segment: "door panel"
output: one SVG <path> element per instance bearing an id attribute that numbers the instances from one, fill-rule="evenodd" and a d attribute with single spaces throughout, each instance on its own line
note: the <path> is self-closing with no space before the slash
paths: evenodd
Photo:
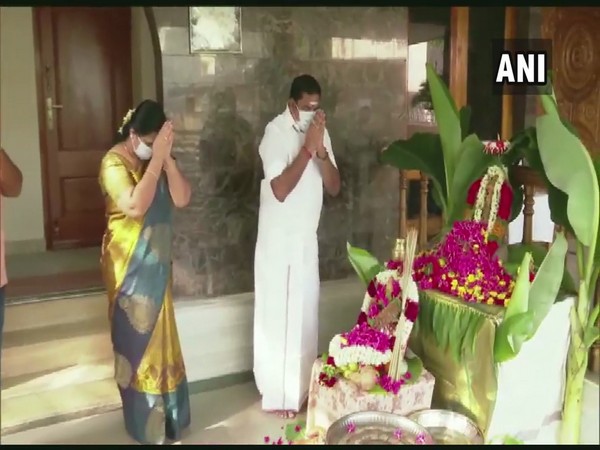
<path id="1" fill-rule="evenodd" d="M 545 38 L 553 40 L 553 71 L 555 92 L 561 113 L 575 126 L 588 150 L 596 157 L 600 157 L 600 32 L 600 7 L 553 7 L 544 8 L 542 34 Z"/>
<path id="2" fill-rule="evenodd" d="M 43 7 L 36 9 L 42 100 L 44 111 L 42 123 L 42 148 L 45 165 L 46 232 L 49 248 L 90 246 L 100 244 L 105 224 L 103 199 L 97 181 L 99 165 L 103 155 L 112 145 L 114 136 L 123 116 L 131 106 L 132 96 L 131 53 L 131 8 Z"/>

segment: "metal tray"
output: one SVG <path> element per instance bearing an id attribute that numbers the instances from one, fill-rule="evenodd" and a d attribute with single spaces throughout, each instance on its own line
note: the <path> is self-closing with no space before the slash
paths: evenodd
<path id="1" fill-rule="evenodd" d="M 428 445 L 434 442 L 429 432 L 423 427 L 406 417 L 384 412 L 370 411 L 349 414 L 339 419 L 332 424 L 327 431 L 325 439 L 325 445 L 415 445 L 416 443 Z M 422 439 L 417 443 L 419 435 Z"/>
<path id="2" fill-rule="evenodd" d="M 428 430 L 435 442 L 439 444 L 460 445 L 480 445 L 484 444 L 484 438 L 483 434 L 477 425 L 469 418 L 461 414 L 448 410 L 432 409 L 415 412 L 409 415 L 409 418 Z"/>

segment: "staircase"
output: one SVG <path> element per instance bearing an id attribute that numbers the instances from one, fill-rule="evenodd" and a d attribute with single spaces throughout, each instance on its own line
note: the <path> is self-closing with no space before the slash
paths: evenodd
<path id="1" fill-rule="evenodd" d="M 120 408 L 119 394 L 113 379 L 113 362 L 108 323 L 106 297 L 104 292 L 39 301 L 23 302 L 6 306 L 2 356 L 0 369 L 2 380 L 1 403 L 1 436 L 7 434 Z"/>

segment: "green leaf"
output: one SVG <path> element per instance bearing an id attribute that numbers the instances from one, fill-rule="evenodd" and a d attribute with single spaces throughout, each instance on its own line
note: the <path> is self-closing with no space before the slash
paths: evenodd
<path id="1" fill-rule="evenodd" d="M 375 257 L 365 250 L 352 246 L 347 242 L 347 252 L 349 260 L 361 281 L 367 286 L 377 274 L 381 272 L 384 268 Z"/>
<path id="2" fill-rule="evenodd" d="M 368 394 L 379 395 L 386 395 L 389 393 L 378 384 L 368 391 L 370 393 Z"/>
<path id="3" fill-rule="evenodd" d="M 595 324 L 597 320 L 600 313 L 600 303 L 595 305 L 590 314 L 588 320 L 588 327 L 593 327 Z"/>
<path id="4" fill-rule="evenodd" d="M 459 116 L 461 131 L 461 140 L 464 140 L 470 133 L 470 127 L 472 115 L 472 110 L 470 106 L 466 105 L 459 110 Z"/>
<path id="5" fill-rule="evenodd" d="M 533 325 L 529 339 L 533 336 L 545 318 L 555 302 L 562 282 L 565 264 L 565 259 L 568 249 L 568 244 L 566 239 L 564 233 L 557 233 L 556 237 L 543 261 L 540 266 L 532 283 L 529 294 L 529 304 L 528 311 L 533 312 Z"/>
<path id="6" fill-rule="evenodd" d="M 532 259 L 531 253 L 525 253 L 518 271 L 514 288 L 510 300 L 506 309 L 505 320 L 515 315 L 524 313 L 528 310 L 529 302 L 529 290 L 530 286 L 529 277 L 529 270 Z"/>
<path id="7" fill-rule="evenodd" d="M 451 188 L 448 201 L 449 203 L 448 219 L 450 223 L 463 219 L 468 190 L 472 183 L 479 178 L 484 175 L 485 171 L 493 162 L 493 157 L 483 152 L 484 145 L 475 134 L 471 134 L 464 140 L 460 146 L 460 153 L 453 179 L 450 184 Z"/>
<path id="8" fill-rule="evenodd" d="M 497 327 L 496 332 L 494 346 L 494 358 L 496 362 L 503 362 L 513 358 L 517 355 L 520 350 L 522 344 L 527 338 L 533 327 L 533 313 L 528 311 L 529 303 L 529 268 L 532 260 L 531 253 L 526 253 L 519 268 L 511 298 L 508 304 L 504 318 L 501 324 Z"/>
<path id="9" fill-rule="evenodd" d="M 294 442 L 305 437 L 306 426 L 306 422 L 304 420 L 300 420 L 292 423 L 287 424 L 285 428 L 285 437 L 288 442 Z"/>
<path id="10" fill-rule="evenodd" d="M 595 238 L 598 232 L 600 215 L 600 192 L 595 170 L 590 155 L 579 139 L 566 128 L 558 115 L 553 109 L 552 102 L 548 101 L 546 96 L 542 96 L 548 114 L 537 118 L 537 137 L 539 149 L 545 172 L 550 182 L 556 187 L 568 195 L 567 212 L 569 222 L 578 240 L 584 245 L 589 247 L 596 244 Z"/>
<path id="11" fill-rule="evenodd" d="M 583 343 L 587 351 L 600 337 L 600 328 L 596 326 L 587 329 L 584 335 Z"/>
<path id="12" fill-rule="evenodd" d="M 567 213 L 567 203 L 568 199 L 567 195 L 552 184 L 546 175 L 540 154 L 537 139 L 537 131 L 533 128 L 529 128 L 516 143 L 518 146 L 518 151 L 522 153 L 528 164 L 544 181 L 547 188 L 549 208 L 551 213 L 551 218 L 554 223 L 563 226 L 567 230 L 572 232 Z"/>
<path id="13" fill-rule="evenodd" d="M 449 183 L 453 178 L 455 169 L 459 159 L 461 139 L 461 125 L 459 115 L 455 104 L 446 85 L 431 64 L 426 64 L 427 81 L 430 89 L 433 107 L 441 141 L 444 158 L 447 191 L 450 192 Z"/>
<path id="14" fill-rule="evenodd" d="M 416 133 L 407 140 L 398 140 L 389 145 L 379 156 L 381 163 L 395 167 L 401 170 L 418 170 L 426 174 L 430 179 L 439 199 L 443 201 L 442 209 L 445 211 L 447 197 L 444 158 L 439 135 L 428 133 Z"/>
<path id="15" fill-rule="evenodd" d="M 599 227 L 597 234 L 596 247 L 594 257 L 595 264 L 596 266 L 600 265 L 600 238 L 597 237 L 600 236 L 600 222 Z M 600 191 L 600 157 L 596 157 L 593 161 L 598 187 Z"/>
<path id="16" fill-rule="evenodd" d="M 409 380 L 408 380 L 407 384 L 413 384 L 418 382 L 421 376 L 424 367 L 422 360 L 418 356 L 414 355 L 414 356 L 410 358 L 406 357 L 407 369 L 411 376 Z"/>
<path id="17" fill-rule="evenodd" d="M 516 276 L 516 269 L 527 252 L 531 253 L 535 269 L 537 272 L 549 251 L 545 245 L 538 243 L 531 243 L 529 244 L 519 243 L 507 245 L 507 256 L 504 262 L 504 267 L 511 275 Z M 577 288 L 572 276 L 565 267 L 561 284 L 561 288 L 564 292 L 571 293 L 577 293 Z"/>
<path id="18" fill-rule="evenodd" d="M 494 343 L 494 359 L 496 363 L 501 363 L 514 358 L 519 352 L 528 335 L 530 335 L 533 325 L 533 314 L 530 312 L 524 312 L 512 316 L 504 320 L 498 327 L 496 331 Z"/>

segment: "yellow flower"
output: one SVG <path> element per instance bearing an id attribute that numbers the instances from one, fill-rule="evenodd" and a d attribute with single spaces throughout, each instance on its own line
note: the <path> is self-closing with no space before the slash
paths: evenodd
<path id="1" fill-rule="evenodd" d="M 492 298 L 488 298 L 486 302 L 489 305 L 493 305 L 494 303 L 494 299 Z"/>
<path id="2" fill-rule="evenodd" d="M 445 259 L 441 258 L 440 257 L 439 262 L 440 267 L 444 267 L 446 266 L 446 262 Z"/>
<path id="3" fill-rule="evenodd" d="M 476 281 L 476 279 L 475 275 L 471 274 L 469 274 L 467 278 L 467 281 L 470 283 L 472 283 Z"/>
<path id="4" fill-rule="evenodd" d="M 499 293 L 497 297 L 497 298 L 502 300 L 506 298 L 506 294 L 504 293 Z"/>

